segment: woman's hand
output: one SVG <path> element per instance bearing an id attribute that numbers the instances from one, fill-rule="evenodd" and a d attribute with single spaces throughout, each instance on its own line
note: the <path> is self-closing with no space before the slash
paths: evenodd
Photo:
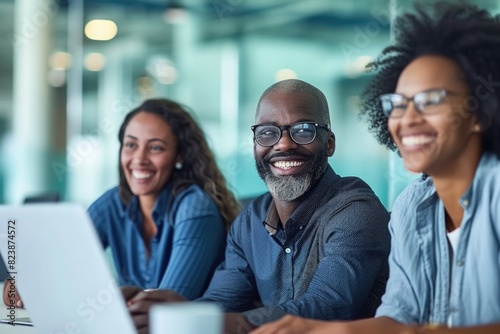
<path id="1" fill-rule="evenodd" d="M 126 303 L 139 293 L 143 291 L 142 289 L 136 286 L 124 286 L 119 288 L 124 298 Z"/>
<path id="2" fill-rule="evenodd" d="M 159 303 L 170 302 L 185 302 L 189 300 L 171 290 L 143 290 L 137 287 L 126 286 L 121 288 L 122 293 L 127 303 L 128 309 L 131 314 L 134 323 L 139 334 L 147 334 L 149 331 L 149 311 L 152 306 Z"/>

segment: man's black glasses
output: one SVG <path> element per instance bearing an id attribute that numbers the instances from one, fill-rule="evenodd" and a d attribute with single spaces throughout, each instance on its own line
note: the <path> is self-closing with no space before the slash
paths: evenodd
<path id="1" fill-rule="evenodd" d="M 281 138 L 284 130 L 288 130 L 291 139 L 296 143 L 300 145 L 304 145 L 309 144 L 315 140 L 317 133 L 317 128 L 322 128 L 330 130 L 330 126 L 327 124 L 320 124 L 313 122 L 301 122 L 282 126 L 263 124 L 250 126 L 254 134 L 254 140 L 260 145 L 264 147 L 270 147 L 276 145 Z"/>

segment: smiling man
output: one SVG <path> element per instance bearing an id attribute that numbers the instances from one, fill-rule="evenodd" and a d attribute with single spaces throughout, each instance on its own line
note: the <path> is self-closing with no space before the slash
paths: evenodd
<path id="1" fill-rule="evenodd" d="M 389 218 L 388 213 L 368 185 L 357 177 L 339 177 L 328 164 L 328 158 L 335 152 L 335 136 L 331 130 L 328 106 L 324 94 L 312 85 L 299 80 L 285 80 L 272 85 L 263 94 L 257 106 L 256 121 L 252 129 L 254 136 L 254 155 L 258 172 L 270 191 L 257 198 L 243 210 L 232 225 L 228 236 L 225 262 L 216 271 L 205 294 L 198 301 L 215 302 L 226 311 L 225 333 L 247 333 L 250 329 L 288 314 L 318 319 L 347 320 L 373 316 L 383 294 L 388 274 L 387 260 L 390 247 L 390 238 L 387 225 Z M 159 301 L 179 301 L 178 297 L 168 291 L 137 292 L 131 289 L 123 292 L 129 301 L 129 308 L 139 329 L 147 328 L 147 312 L 152 304 Z"/>

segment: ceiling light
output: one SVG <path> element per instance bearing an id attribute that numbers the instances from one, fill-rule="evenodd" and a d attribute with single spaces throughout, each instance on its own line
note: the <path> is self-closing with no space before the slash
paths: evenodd
<path id="1" fill-rule="evenodd" d="M 105 65 L 106 60 L 104 55 L 100 53 L 90 53 L 85 56 L 84 61 L 84 66 L 87 70 L 92 71 L 99 71 L 103 69 Z"/>
<path id="2" fill-rule="evenodd" d="M 113 21 L 109 20 L 91 20 L 86 24 L 85 29 L 85 34 L 89 39 L 101 41 L 107 41 L 112 39 L 116 36 L 117 32 L 117 25 Z"/>
<path id="3" fill-rule="evenodd" d="M 181 4 L 177 1 L 170 1 L 166 8 L 164 12 L 164 18 L 167 23 L 174 24 L 178 24 L 184 22 L 187 16 L 188 12 L 186 8 Z"/>
<path id="4" fill-rule="evenodd" d="M 55 52 L 50 56 L 49 61 L 49 65 L 51 69 L 61 71 L 67 70 L 70 67 L 71 63 L 71 56 L 66 52 Z"/>

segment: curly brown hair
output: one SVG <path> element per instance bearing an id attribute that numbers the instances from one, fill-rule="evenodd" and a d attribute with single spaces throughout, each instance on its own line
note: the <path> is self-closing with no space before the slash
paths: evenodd
<path id="1" fill-rule="evenodd" d="M 396 146 L 388 130 L 387 117 L 383 111 L 378 97 L 382 94 L 394 92 L 400 75 L 406 66 L 418 57 L 425 55 L 441 55 L 456 61 L 464 72 L 471 94 L 470 98 L 478 104 L 474 114 L 480 123 L 483 149 L 494 153 L 500 157 L 500 83 L 500 16 L 491 14 L 486 10 L 471 4 L 457 4 L 440 1 L 429 6 L 419 2 L 414 13 L 406 13 L 395 19 L 394 30 L 395 36 L 393 44 L 385 48 L 376 60 L 368 65 L 369 69 L 376 73 L 361 95 L 361 116 L 369 122 L 369 127 L 379 142 L 392 150 L 397 150 Z M 480 87 L 488 89 L 489 94 L 482 96 Z"/>
<path id="2" fill-rule="evenodd" d="M 214 155 L 207 142 L 204 133 L 186 107 L 167 99 L 150 99 L 145 101 L 139 106 L 128 113 L 120 127 L 118 137 L 120 144 L 120 154 L 123 147 L 123 141 L 126 127 L 132 118 L 140 112 L 147 112 L 160 116 L 171 128 L 177 140 L 177 147 L 183 166 L 180 170 L 174 169 L 171 178 L 173 183 L 172 194 L 176 195 L 190 185 L 195 184 L 205 191 L 214 201 L 223 219 L 227 230 L 240 210 L 239 203 L 228 188 L 224 177 L 216 164 Z M 129 203 L 133 195 L 125 177 L 123 169 L 119 162 L 119 191 L 121 199 L 124 203 Z"/>

